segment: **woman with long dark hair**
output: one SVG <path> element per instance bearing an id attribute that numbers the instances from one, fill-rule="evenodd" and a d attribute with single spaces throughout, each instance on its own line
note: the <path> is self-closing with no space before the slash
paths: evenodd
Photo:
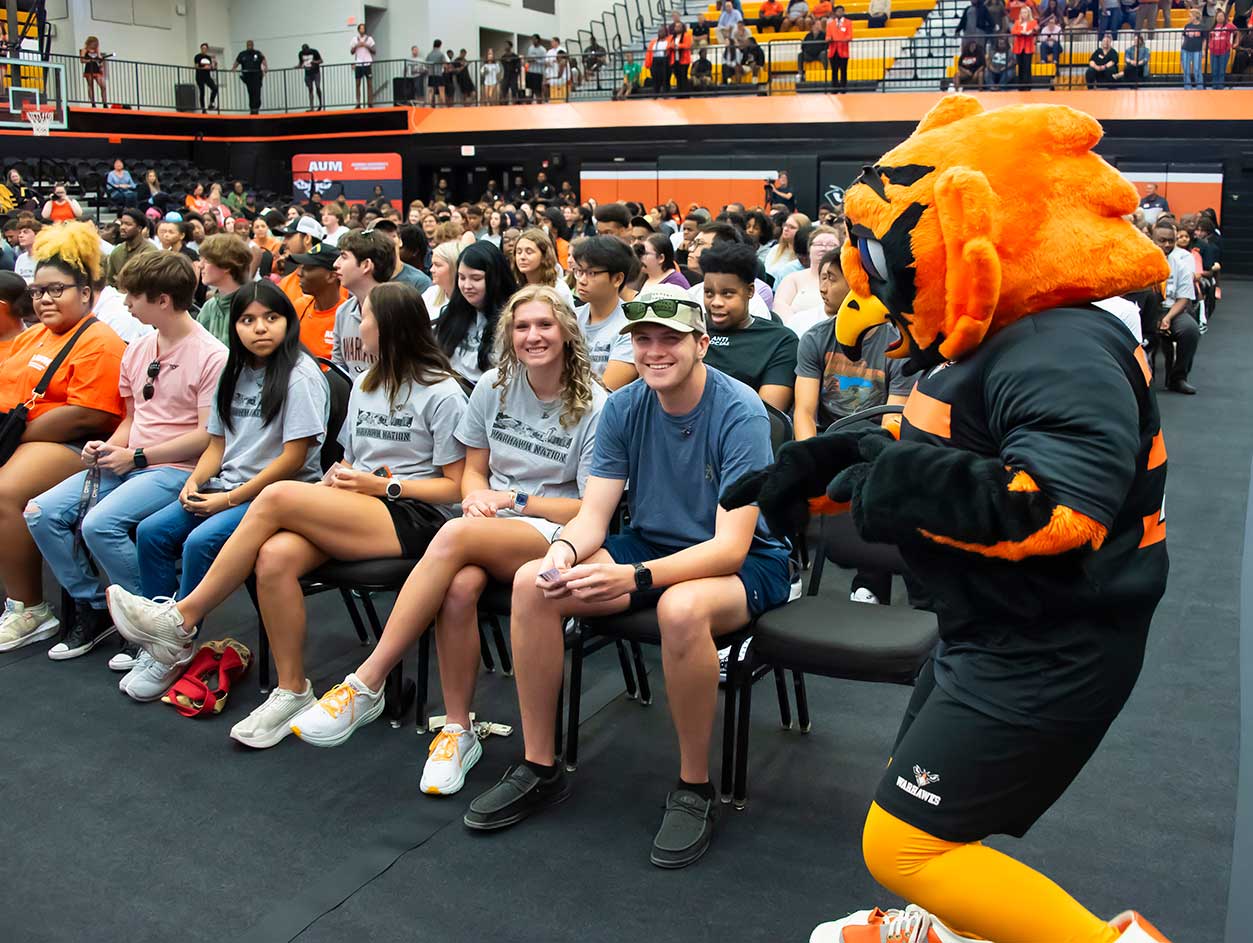
<path id="1" fill-rule="evenodd" d="M 499 312 L 517 287 L 506 258 L 499 248 L 479 240 L 462 251 L 458 260 L 451 298 L 436 323 L 436 336 L 440 346 L 449 357 L 454 368 L 466 379 L 475 381 L 493 365 L 493 339 Z"/>
<path id="2" fill-rule="evenodd" d="M 436 339 L 417 290 L 401 283 L 386 283 L 371 290 L 362 308 L 361 336 L 364 349 L 378 360 L 355 380 L 340 438 L 345 455 L 320 485 L 287 480 L 270 486 L 255 500 L 201 581 L 172 607 L 145 600 L 134 602 L 135 618 L 150 634 L 163 633 L 177 641 L 183 637 L 181 626 L 193 626 L 224 601 L 255 570 L 259 602 L 277 673 L 277 685 L 262 704 L 231 729 L 230 737 L 255 749 L 273 746 L 289 733 L 292 717 L 314 701 L 303 660 L 306 619 L 299 578 L 329 559 L 420 558 L 440 527 L 454 515 L 459 498 L 465 450 L 453 434 L 468 401 Z M 385 467 L 390 476 L 374 474 Z"/>

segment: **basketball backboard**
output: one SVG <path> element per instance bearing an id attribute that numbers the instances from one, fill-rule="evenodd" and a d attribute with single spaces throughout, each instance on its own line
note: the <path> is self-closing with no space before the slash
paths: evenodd
<path id="1" fill-rule="evenodd" d="M 28 58 L 22 59 L 0 58 L 0 127 L 31 128 L 25 113 L 33 109 L 52 112 L 50 128 L 64 130 L 67 126 L 65 68 L 60 65 Z"/>

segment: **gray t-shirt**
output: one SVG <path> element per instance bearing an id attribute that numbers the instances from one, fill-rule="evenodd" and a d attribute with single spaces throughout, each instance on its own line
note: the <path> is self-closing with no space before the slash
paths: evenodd
<path id="1" fill-rule="evenodd" d="M 610 360 L 634 364 L 634 359 L 630 335 L 624 335 L 619 332 L 628 324 L 620 301 L 613 312 L 606 320 L 594 325 L 590 323 L 591 305 L 587 304 L 581 305 L 575 309 L 578 322 L 585 338 L 592 367 L 597 377 L 603 375 Z"/>
<path id="2" fill-rule="evenodd" d="M 212 435 L 226 437 L 221 470 L 207 485 L 229 491 L 252 479 L 281 455 L 285 443 L 306 438 L 314 439 L 307 452 L 305 463 L 292 479 L 302 481 L 318 481 L 321 475 L 320 451 L 329 415 L 329 388 L 320 368 L 310 356 L 302 355 L 291 372 L 283 411 L 272 423 L 264 424 L 261 414 L 261 401 L 265 369 L 244 368 L 238 377 L 231 406 L 232 430 L 225 430 L 215 402 L 207 423 L 207 431 Z"/>
<path id="3" fill-rule="evenodd" d="M 461 343 L 454 351 L 450 359 L 452 365 L 460 375 L 471 381 L 478 381 L 484 372 L 479 368 L 478 356 L 483 334 L 487 324 L 487 318 L 482 312 L 478 312 L 474 323 L 467 332 Z"/>
<path id="4" fill-rule="evenodd" d="M 504 389 L 504 404 L 500 403 L 502 390 L 494 387 L 498 372 L 495 368 L 485 372 L 476 385 L 456 432 L 457 439 L 469 448 L 489 449 L 489 484 L 492 490 L 506 491 L 516 489 L 532 495 L 571 498 L 581 497 L 590 468 L 597 425 L 608 394 L 599 386 L 593 387 L 593 403 L 573 429 L 560 424 L 561 400 L 544 403 L 537 398 L 523 371 Z M 500 511 L 498 516 L 509 516 L 513 511 Z"/>
<path id="5" fill-rule="evenodd" d="M 411 386 L 399 392 L 393 409 L 382 386 L 369 393 L 363 390 L 364 374 L 355 379 L 339 441 L 344 447 L 344 461 L 359 470 L 373 472 L 385 465 L 396 479 L 418 480 L 442 477 L 442 468 L 465 458 L 465 447 L 455 438 L 455 431 L 466 408 L 467 398 L 460 384 L 450 377 L 428 386 Z M 440 507 L 450 517 L 455 514 L 456 505 Z"/>
<path id="6" fill-rule="evenodd" d="M 431 286 L 431 279 L 423 272 L 410 264 L 401 262 L 399 270 L 392 276 L 392 281 L 408 284 L 415 288 L 421 293 Z"/>
<path id="7" fill-rule="evenodd" d="M 819 429 L 860 410 L 885 404 L 889 395 L 909 395 L 918 374 L 905 372 L 904 361 L 885 357 L 887 345 L 895 336 L 894 328 L 885 325 L 874 329 L 864 338 L 862 346 L 862 361 L 851 361 L 844 354 L 834 338 L 835 318 L 831 317 L 811 328 L 800 339 L 795 376 L 821 380 L 817 422 Z"/>
<path id="8" fill-rule="evenodd" d="M 354 379 L 372 366 L 377 358 L 364 352 L 360 334 L 361 316 L 360 305 L 355 295 L 350 295 L 338 308 L 335 316 L 332 352 L 332 362 L 346 370 Z"/>

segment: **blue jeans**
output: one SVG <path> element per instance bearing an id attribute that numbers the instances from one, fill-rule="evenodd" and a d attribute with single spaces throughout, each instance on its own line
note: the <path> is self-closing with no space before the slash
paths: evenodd
<path id="1" fill-rule="evenodd" d="M 177 496 L 190 472 L 173 466 L 132 471 L 123 478 L 102 469 L 98 501 L 86 514 L 81 527 L 83 542 L 109 583 L 115 583 L 132 592 L 140 590 L 140 576 L 136 545 L 132 535 L 135 526 Z M 74 533 L 82 490 L 87 474 L 84 470 L 30 501 L 24 514 L 29 531 L 60 585 L 76 600 L 97 609 L 105 608 L 106 600 L 99 578 L 92 573 L 90 563 Z"/>
<path id="2" fill-rule="evenodd" d="M 1098 38 L 1108 32 L 1114 35 L 1115 39 L 1120 28 L 1124 25 L 1134 28 L 1134 15 L 1128 15 L 1120 8 L 1101 12 Z"/>
<path id="3" fill-rule="evenodd" d="M 1013 73 L 1012 68 L 1008 67 L 1000 72 L 996 72 L 989 69 L 986 73 L 986 83 L 990 89 L 1005 88 L 1009 88 Z"/>
<path id="4" fill-rule="evenodd" d="M 176 500 L 146 518 L 137 531 L 141 594 L 148 598 L 177 595 L 179 599 L 185 598 L 202 580 L 222 547 L 234 531 L 246 512 L 250 501 L 206 518 L 190 514 Z M 177 573 L 176 564 L 182 558 L 181 580 Z"/>
<path id="5" fill-rule="evenodd" d="M 1225 77 L 1230 53 L 1216 54 L 1210 54 L 1210 76 L 1212 88 L 1225 88 Z"/>
<path id="6" fill-rule="evenodd" d="M 1202 51 L 1185 51 L 1181 51 L 1181 60 L 1183 75 L 1184 89 L 1204 88 L 1202 73 Z"/>

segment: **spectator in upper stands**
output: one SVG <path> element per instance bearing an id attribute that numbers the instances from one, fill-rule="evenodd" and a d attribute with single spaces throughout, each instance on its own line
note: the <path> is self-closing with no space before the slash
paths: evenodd
<path id="1" fill-rule="evenodd" d="M 777 34 L 782 30 L 784 18 L 784 6 L 777 0 L 765 0 L 759 8 L 756 23 L 759 32 L 764 31 L 767 27 Z"/>
<path id="2" fill-rule="evenodd" d="M 1227 19 L 1227 12 L 1220 8 L 1215 12 L 1215 24 L 1208 37 L 1208 46 L 1210 70 L 1210 83 L 1212 88 L 1220 89 L 1225 87 L 1227 68 L 1234 41 L 1237 37 L 1236 29 Z"/>
<path id="3" fill-rule="evenodd" d="M 640 289 L 661 284 L 673 284 L 688 290 L 691 286 L 689 282 L 679 270 L 675 259 L 674 248 L 668 236 L 660 233 L 648 235 L 644 242 L 640 254 L 640 262 L 646 278 Z"/>
<path id="4" fill-rule="evenodd" d="M 731 43 L 733 34 L 738 26 L 744 22 L 741 12 L 735 8 L 732 0 L 724 0 L 716 27 L 719 44 L 726 46 Z"/>
<path id="5" fill-rule="evenodd" d="M 759 255 L 766 271 L 776 287 L 780 285 L 785 277 L 792 272 L 800 271 L 803 267 L 797 255 L 794 242 L 797 232 L 802 228 L 810 225 L 810 220 L 805 214 L 791 213 L 784 221 L 780 228 L 778 241 L 760 251 Z"/>
<path id="6" fill-rule="evenodd" d="M 1014 75 L 1011 46 L 1008 37 L 1002 35 L 998 35 L 993 38 L 987 55 L 985 69 L 985 79 L 988 86 L 992 90 L 1008 88 Z"/>
<path id="7" fill-rule="evenodd" d="M 372 97 L 370 85 L 376 48 L 374 37 L 368 35 L 366 24 L 362 22 L 357 25 L 356 33 L 350 45 L 350 52 L 353 56 L 355 65 L 354 69 L 356 98 L 356 108 L 369 107 Z"/>
<path id="8" fill-rule="evenodd" d="M 634 54 L 628 50 L 624 53 L 622 68 L 622 81 L 612 94 L 615 100 L 625 99 L 634 93 L 639 87 L 642 65 L 634 60 Z"/>
<path id="9" fill-rule="evenodd" d="M 207 113 L 209 109 L 216 109 L 218 105 L 218 87 L 215 76 L 218 65 L 216 58 L 210 53 L 208 43 L 201 43 L 199 51 L 193 58 L 193 64 L 195 71 L 195 80 L 199 93 L 199 97 L 202 113 Z M 205 97 L 206 89 L 210 92 L 210 103 L 206 106 Z"/>
<path id="10" fill-rule="evenodd" d="M 14 262 L 14 271 L 25 279 L 28 284 L 33 280 L 36 269 L 36 261 L 32 250 L 37 236 L 42 227 L 40 223 L 32 217 L 24 217 L 18 220 L 17 234 L 19 253 Z"/>
<path id="11" fill-rule="evenodd" d="M 252 259 L 247 244 L 238 236 L 223 233 L 206 238 L 199 248 L 201 281 L 216 292 L 203 303 L 197 318 L 200 324 L 225 345 L 229 340 L 230 321 L 229 312 L 232 298 L 241 285 L 248 280 L 248 274 Z"/>
<path id="12" fill-rule="evenodd" d="M 134 208 L 128 208 L 119 213 L 118 220 L 121 242 L 109 255 L 106 268 L 109 285 L 117 286 L 117 277 L 125 263 L 136 254 L 156 250 L 149 240 L 148 222 L 144 214 Z"/>
<path id="13" fill-rule="evenodd" d="M 1183 77 L 1184 89 L 1205 88 L 1202 72 L 1202 65 L 1207 32 L 1202 26 L 1202 10 L 1195 6 L 1188 9 L 1188 22 L 1183 28 L 1181 42 L 1181 62 Z"/>
<path id="14" fill-rule="evenodd" d="M 109 198 L 117 205 L 124 206 L 133 206 L 137 205 L 136 194 L 136 185 L 132 176 L 129 171 L 125 169 L 124 162 L 119 158 L 114 161 L 113 168 L 106 177 L 106 185 Z"/>
<path id="15" fill-rule="evenodd" d="M 492 367 L 495 355 L 494 334 L 500 313 L 517 286 L 509 265 L 501 250 L 486 242 L 476 242 L 464 249 L 458 257 L 452 295 L 436 326 L 436 336 L 441 346 L 460 375 L 474 382 Z"/>
<path id="16" fill-rule="evenodd" d="M 1201 10 L 1202 15 L 1201 22 L 1202 28 L 1208 31 L 1213 29 L 1216 21 L 1216 14 L 1219 9 L 1224 9 L 1224 5 L 1227 0 L 1194 0 L 1195 5 Z"/>
<path id="17" fill-rule="evenodd" d="M 973 38 L 965 38 L 957 60 L 957 65 L 954 77 L 954 89 L 960 91 L 968 87 L 981 88 L 984 80 L 985 58 L 983 44 L 980 40 Z"/>
<path id="18" fill-rule="evenodd" d="M 533 34 L 530 43 L 525 52 L 524 57 L 526 72 L 525 79 L 527 92 L 532 103 L 541 102 L 543 98 L 544 73 L 547 49 L 538 34 Z"/>
<path id="19" fill-rule="evenodd" d="M 1162 306 L 1165 310 L 1157 329 L 1163 343 L 1174 343 L 1174 358 L 1165 383 L 1168 390 L 1193 396 L 1197 391 L 1188 381 L 1200 337 L 1199 324 L 1190 310 L 1196 302 L 1195 268 L 1191 254 L 1188 250 L 1176 247 L 1177 234 L 1174 225 L 1160 220 L 1152 230 L 1152 238 L 1166 256 L 1170 269 L 1170 275 L 1164 284 L 1162 295 Z"/>
<path id="20" fill-rule="evenodd" d="M 595 211 L 596 229 L 598 235 L 615 237 L 629 244 L 630 240 L 630 225 L 631 215 L 625 206 L 620 203 L 610 203 L 597 206 Z"/>
<path id="21" fill-rule="evenodd" d="M 774 299 L 774 311 L 785 323 L 790 325 L 794 317 L 808 313 L 820 312 L 823 306 L 820 279 L 820 264 L 827 253 L 841 247 L 844 241 L 843 232 L 837 228 L 819 225 L 801 232 L 796 239 L 798 255 L 808 264 L 806 268 L 790 273 L 779 283 Z"/>
<path id="22" fill-rule="evenodd" d="M 891 16 L 891 0 L 870 0 L 868 7 L 868 28 L 875 29 L 885 27 Z"/>
<path id="23" fill-rule="evenodd" d="M 708 59 L 708 48 L 699 48 L 697 59 L 692 68 L 691 75 L 691 82 L 695 89 L 702 90 L 711 88 L 713 84 L 712 71 L 712 63 Z"/>
<path id="24" fill-rule="evenodd" d="M 1250 14 L 1253 9 L 1253 0 L 1232 0 L 1227 9 L 1228 18 L 1238 29 L 1243 30 L 1248 28 L 1249 24 Z"/>
<path id="25" fill-rule="evenodd" d="M 567 305 L 573 310 L 575 306 L 575 301 L 568 285 L 559 276 L 559 266 L 555 248 L 547 234 L 539 227 L 532 227 L 522 232 L 515 244 L 513 255 L 509 259 L 511 272 L 517 285 L 546 285 L 553 288 Z"/>
<path id="26" fill-rule="evenodd" d="M 494 49 L 490 48 L 485 52 L 485 60 L 479 70 L 479 78 L 484 101 L 490 104 L 498 103 L 500 96 L 502 66 L 496 60 Z"/>
<path id="27" fill-rule="evenodd" d="M 1064 0 L 1042 0 L 1033 10 L 1035 17 L 1039 23 L 1043 24 L 1049 16 L 1055 17 L 1060 23 L 1064 10 Z"/>
<path id="28" fill-rule="evenodd" d="M 0 468 L 0 523 L 5 538 L 0 543 L 0 582 L 7 596 L 0 620 L 0 651 L 9 651 L 57 635 L 60 622 L 43 597 L 41 557 L 22 516 L 28 502 L 83 469 L 80 457 L 82 441 L 110 435 L 126 412 L 119 391 L 120 366 L 125 345 L 110 327 L 99 321 L 86 327 L 55 374 L 45 394 L 31 405 L 21 442 Z M 0 368 L 0 409 L 8 411 L 27 401 L 52 360 L 89 316 L 101 264 L 97 234 L 84 224 L 71 223 L 41 231 L 32 250 L 37 266 L 30 289 L 33 307 L 39 323 L 17 336 Z"/>
<path id="29" fill-rule="evenodd" d="M 1032 60 L 1034 55 L 1038 28 L 1038 24 L 1032 13 L 1030 6 L 1024 3 L 1019 10 L 1018 17 L 1012 26 L 1013 46 L 1017 70 L 1017 86 L 1021 89 L 1028 89 L 1032 84 Z"/>
<path id="30" fill-rule="evenodd" d="M 708 325 L 710 344 L 705 356 L 705 363 L 726 373 L 757 391 L 763 400 L 785 413 L 791 408 L 798 339 L 796 334 L 777 321 L 753 317 L 748 309 L 754 294 L 757 260 L 751 246 L 724 241 L 702 252 L 700 263 L 703 279 L 703 305 Z"/>
<path id="31" fill-rule="evenodd" d="M 82 208 L 77 201 L 68 195 L 66 183 L 58 182 L 54 187 L 52 195 L 42 208 L 41 213 L 43 218 L 55 223 L 81 219 L 83 214 Z"/>
<path id="32" fill-rule="evenodd" d="M 102 53 L 99 40 L 95 35 L 90 35 L 86 39 L 79 55 L 80 60 L 83 65 L 83 76 L 87 84 L 91 107 L 95 108 L 95 91 L 99 88 L 101 100 L 101 107 L 108 108 L 106 60 L 111 57 L 113 53 Z"/>
<path id="33" fill-rule="evenodd" d="M 1150 50 L 1142 33 L 1137 32 L 1125 50 L 1123 70 L 1115 74 L 1114 79 L 1124 81 L 1136 87 L 1148 77 L 1150 65 Z"/>
<path id="34" fill-rule="evenodd" d="M 1089 27 L 1088 14 L 1090 7 L 1088 0 L 1066 0 L 1063 19 L 1066 30 L 1085 30 Z M 1172 0 L 1164 0 L 1168 5 Z"/>
<path id="35" fill-rule="evenodd" d="M 262 86 L 265 73 L 269 70 L 265 55 L 255 48 L 254 40 L 248 39 L 244 49 L 238 54 L 232 66 L 232 72 L 238 70 L 248 93 L 250 114 L 260 114 L 262 100 Z"/>
<path id="36" fill-rule="evenodd" d="M 993 33 L 995 29 L 995 25 L 983 0 L 971 0 L 970 4 L 963 10 L 953 35 L 963 37 L 980 39 Z M 1072 0 L 1072 2 L 1083 3 L 1087 0 Z"/>
<path id="37" fill-rule="evenodd" d="M 672 70 L 674 77 L 676 90 L 681 94 L 685 94 L 690 90 L 689 77 L 689 72 L 692 62 L 691 54 L 692 50 L 692 38 L 685 24 L 679 22 L 672 24 L 671 30 Z"/>
<path id="38" fill-rule="evenodd" d="M 571 270 L 580 303 L 575 310 L 578 323 L 586 344 L 592 371 L 599 376 L 610 390 L 618 389 L 635 379 L 637 375 L 628 337 L 620 333 L 626 325 L 620 293 L 634 270 L 632 252 L 621 240 L 606 236 L 594 236 L 575 241 L 571 251 L 572 263 Z"/>
<path id="39" fill-rule="evenodd" d="M 1062 30 L 1059 20 L 1054 16 L 1050 16 L 1042 21 L 1039 39 L 1039 51 L 1041 65 L 1059 65 L 1062 49 Z"/>
<path id="40" fill-rule="evenodd" d="M 320 51 L 303 42 L 298 54 L 298 65 L 303 71 L 304 81 L 308 95 L 309 106 L 308 111 L 312 113 L 315 109 L 315 91 L 317 99 L 317 110 L 324 110 L 325 102 L 322 85 L 321 69 L 323 62 Z"/>
<path id="41" fill-rule="evenodd" d="M 381 232 L 349 232 L 340 240 L 338 257 L 333 264 L 343 287 L 351 294 L 338 308 L 335 319 L 332 361 L 346 371 L 354 379 L 375 364 L 377 357 L 368 353 L 363 346 L 361 331 L 362 318 L 361 307 L 373 288 L 391 279 L 396 267 L 396 250 L 391 240 Z"/>
<path id="42" fill-rule="evenodd" d="M 667 26 L 663 24 L 659 27 L 656 35 L 646 44 L 645 51 L 644 64 L 650 73 L 650 81 L 654 96 L 660 96 L 669 89 L 670 65 L 673 54 L 671 46 L 672 36 Z"/>

